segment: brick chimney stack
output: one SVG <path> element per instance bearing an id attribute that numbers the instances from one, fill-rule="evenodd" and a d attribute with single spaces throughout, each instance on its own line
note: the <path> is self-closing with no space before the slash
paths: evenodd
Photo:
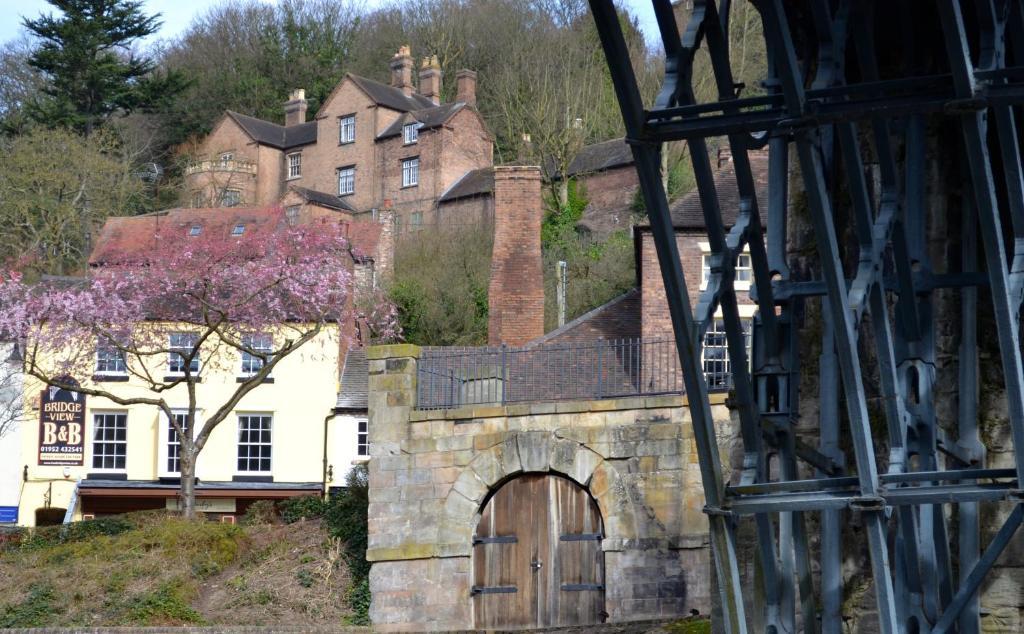
<path id="1" fill-rule="evenodd" d="M 389 280 L 392 274 L 395 243 L 395 217 L 391 199 L 384 199 L 381 207 L 377 213 L 377 219 L 381 226 L 381 232 L 378 244 L 375 260 L 377 273 L 380 280 Z"/>
<path id="2" fill-rule="evenodd" d="M 392 75 L 391 85 L 402 90 L 407 97 L 413 95 L 412 72 L 414 63 L 411 55 L 409 46 L 406 45 L 399 48 L 398 52 L 394 55 L 389 65 Z"/>
<path id="3" fill-rule="evenodd" d="M 442 72 L 436 55 L 423 58 L 421 68 L 419 72 L 419 93 L 423 96 L 429 99 L 436 105 L 440 104 Z"/>
<path id="4" fill-rule="evenodd" d="M 541 248 L 542 203 L 541 198 L 541 172 L 538 166 L 499 166 L 494 168 L 494 237 L 489 288 L 489 345 L 506 344 L 512 346 L 520 346 L 544 334 L 544 293 Z"/>
<path id="5" fill-rule="evenodd" d="M 476 95 L 477 73 L 471 70 L 464 69 L 457 72 L 456 76 L 457 90 L 456 101 L 465 103 L 470 106 L 475 107 L 477 102 Z"/>
<path id="6" fill-rule="evenodd" d="M 285 120 L 285 126 L 291 126 L 301 124 L 306 122 L 306 115 L 308 107 L 304 89 L 296 89 L 290 93 L 288 101 L 284 104 Z"/>

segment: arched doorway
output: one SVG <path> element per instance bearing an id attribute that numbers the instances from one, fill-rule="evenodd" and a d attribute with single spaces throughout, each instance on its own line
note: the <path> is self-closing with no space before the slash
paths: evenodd
<path id="1" fill-rule="evenodd" d="M 541 627 L 601 623 L 606 616 L 604 597 L 604 561 L 601 543 L 603 528 L 599 509 L 587 491 L 567 478 L 546 474 L 527 474 L 512 479 L 498 489 L 484 505 L 473 540 L 473 600 L 475 627 L 480 628 Z"/>
<path id="2" fill-rule="evenodd" d="M 35 512 L 35 526 L 48 526 L 59 525 L 63 523 L 66 513 L 66 509 L 60 508 L 54 508 L 38 508 Z"/>

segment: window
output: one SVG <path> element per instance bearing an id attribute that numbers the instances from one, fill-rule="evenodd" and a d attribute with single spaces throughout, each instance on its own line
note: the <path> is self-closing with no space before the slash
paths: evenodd
<path id="1" fill-rule="evenodd" d="M 251 335 L 245 335 L 240 339 L 243 346 L 268 355 L 272 349 L 272 340 L 270 334 L 255 334 Z M 243 350 L 242 355 L 241 374 L 244 376 L 250 376 L 255 374 L 261 370 L 264 364 L 264 360 L 260 357 L 244 351 Z"/>
<path id="2" fill-rule="evenodd" d="M 229 163 L 233 160 L 233 153 L 229 152 L 225 152 L 220 154 L 219 159 L 221 167 L 227 167 Z"/>
<path id="3" fill-rule="evenodd" d="M 347 167 L 339 168 L 337 173 L 338 177 L 338 196 L 354 194 L 355 170 L 355 166 L 349 166 Z"/>
<path id="4" fill-rule="evenodd" d="M 176 474 L 180 473 L 181 467 L 181 447 L 180 438 L 178 433 L 171 422 L 167 419 L 165 428 L 167 432 L 165 437 L 167 445 L 166 460 L 165 466 L 167 474 Z M 172 414 L 175 420 L 180 426 L 186 435 L 191 433 L 188 421 L 188 411 L 173 411 Z"/>
<path id="5" fill-rule="evenodd" d="M 197 353 L 193 355 L 195 347 L 198 342 L 197 334 L 191 333 L 174 333 L 169 336 L 169 362 L 168 369 L 171 374 L 184 374 L 185 370 L 185 359 L 191 357 L 189 364 L 189 371 L 192 376 L 199 374 L 199 357 Z"/>
<path id="6" fill-rule="evenodd" d="M 297 222 L 300 210 L 301 205 L 291 205 L 286 208 L 286 221 L 290 224 L 294 224 Z"/>
<path id="7" fill-rule="evenodd" d="M 241 236 L 244 232 L 246 226 L 242 223 L 238 223 L 232 228 L 231 235 L 234 236 Z"/>
<path id="8" fill-rule="evenodd" d="M 368 429 L 368 421 L 365 419 L 361 419 L 357 421 L 357 455 L 362 456 L 369 456 Z"/>
<path id="9" fill-rule="evenodd" d="M 735 287 L 740 290 L 745 290 L 749 288 L 753 278 L 752 270 L 751 257 L 749 253 L 743 253 L 738 256 L 735 269 Z M 706 288 L 711 274 L 711 253 L 704 253 L 702 257 L 702 274 L 701 289 Z"/>
<path id="10" fill-rule="evenodd" d="M 93 461 L 91 466 L 95 469 L 110 470 L 124 470 L 126 466 L 126 413 L 94 413 Z"/>
<path id="11" fill-rule="evenodd" d="M 339 144 L 351 143 L 355 141 L 355 114 L 339 117 Z"/>
<path id="12" fill-rule="evenodd" d="M 403 138 L 405 144 L 412 144 L 418 142 L 418 131 L 421 125 L 419 122 L 414 122 L 403 125 Z"/>
<path id="13" fill-rule="evenodd" d="M 731 361 L 729 357 L 724 319 L 715 318 L 705 334 L 702 355 L 703 370 L 709 389 L 727 389 L 733 386 Z M 741 319 L 745 340 L 746 356 L 749 362 L 751 351 L 751 319 Z"/>
<path id="14" fill-rule="evenodd" d="M 126 373 L 126 366 L 123 354 L 120 350 L 98 342 L 97 345 L 95 370 L 96 374 L 107 375 L 122 375 Z"/>
<path id="15" fill-rule="evenodd" d="M 419 158 L 415 157 L 413 158 L 402 160 L 402 187 L 409 187 L 418 185 Z"/>
<path id="16" fill-rule="evenodd" d="M 192 193 L 192 198 L 191 203 L 193 208 L 201 208 L 205 206 L 206 202 L 206 198 L 204 192 L 200 191 Z"/>
<path id="17" fill-rule="evenodd" d="M 238 472 L 252 472 L 269 473 L 271 469 L 271 437 L 272 417 L 268 415 L 238 415 L 239 426 L 237 468 Z"/>
<path id="18" fill-rule="evenodd" d="M 200 235 L 202 228 L 200 225 L 192 225 L 189 230 L 189 236 L 196 236 Z"/>
<path id="19" fill-rule="evenodd" d="M 223 191 L 221 198 L 221 206 L 229 207 L 238 206 L 241 202 L 241 191 L 236 189 L 227 189 Z"/>
<path id="20" fill-rule="evenodd" d="M 295 179 L 301 177 L 301 153 L 293 153 L 287 155 L 287 179 Z"/>
<path id="21" fill-rule="evenodd" d="M 412 213 L 410 217 L 410 229 L 415 230 L 419 229 L 422 225 L 422 219 L 423 213 L 418 211 Z"/>

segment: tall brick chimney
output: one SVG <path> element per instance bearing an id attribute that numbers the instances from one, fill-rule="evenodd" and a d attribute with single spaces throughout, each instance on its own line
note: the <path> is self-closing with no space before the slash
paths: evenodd
<path id="1" fill-rule="evenodd" d="M 382 206 L 378 209 L 377 218 L 381 226 L 381 232 L 375 257 L 376 269 L 380 281 L 390 280 L 393 270 L 395 242 L 395 217 L 391 199 L 384 199 Z"/>
<path id="2" fill-rule="evenodd" d="M 541 198 L 541 172 L 538 166 L 500 166 L 494 168 L 494 240 L 489 288 L 489 310 L 488 339 L 489 345 L 506 344 L 512 346 L 520 346 L 544 334 L 544 293 L 541 248 L 542 203 Z"/>
<path id="3" fill-rule="evenodd" d="M 421 68 L 419 72 L 419 94 L 429 99 L 436 105 L 440 103 L 442 73 L 440 67 L 437 56 L 423 57 Z"/>
<path id="4" fill-rule="evenodd" d="M 305 96 L 305 89 L 296 89 L 290 93 L 288 101 L 284 104 L 285 120 L 285 126 L 291 126 L 300 124 L 306 122 L 306 114 L 308 106 Z"/>
<path id="5" fill-rule="evenodd" d="M 389 65 L 392 75 L 391 85 L 402 90 L 408 96 L 413 95 L 412 72 L 414 63 L 411 55 L 409 46 L 406 45 L 399 48 L 398 52 L 394 55 Z"/>
<path id="6" fill-rule="evenodd" d="M 457 92 L 456 101 L 465 103 L 475 108 L 477 103 L 476 96 L 477 72 L 470 70 L 464 69 L 458 71 L 456 75 Z"/>

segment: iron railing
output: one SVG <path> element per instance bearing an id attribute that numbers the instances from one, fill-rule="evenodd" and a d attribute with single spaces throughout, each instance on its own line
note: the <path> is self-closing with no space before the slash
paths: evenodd
<path id="1" fill-rule="evenodd" d="M 460 406 L 568 400 L 585 400 L 683 393 L 683 382 L 674 340 L 633 338 L 519 348 L 503 347 L 453 348 L 424 348 L 418 361 L 417 408 L 423 410 L 451 408 Z M 731 387 L 731 376 L 721 376 L 709 377 L 709 385 L 725 389 Z"/>

